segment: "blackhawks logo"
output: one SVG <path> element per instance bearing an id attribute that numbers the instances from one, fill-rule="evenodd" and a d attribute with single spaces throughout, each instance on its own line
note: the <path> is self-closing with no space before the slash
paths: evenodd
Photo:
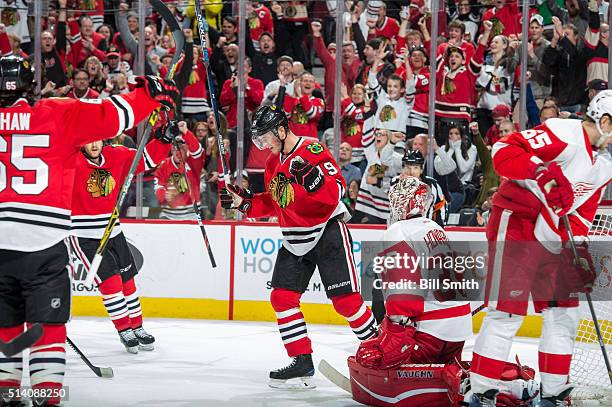
<path id="1" fill-rule="evenodd" d="M 182 173 L 176 172 L 172 172 L 168 179 L 168 185 L 172 185 L 176 187 L 176 188 L 179 193 L 183 193 L 187 192 L 188 188 L 188 186 L 186 178 L 184 174 Z"/>
<path id="2" fill-rule="evenodd" d="M 351 117 L 345 117 L 342 121 L 342 126 L 344 133 L 345 137 L 351 137 L 357 135 L 359 131 L 359 126 L 357 122 Z"/>
<path id="3" fill-rule="evenodd" d="M 271 181 L 268 188 L 272 198 L 279 206 L 282 209 L 286 208 L 289 205 L 295 200 L 295 194 L 294 189 L 289 179 L 282 173 L 278 173 Z"/>
<path id="4" fill-rule="evenodd" d="M 381 122 L 385 122 L 393 120 L 397 118 L 397 114 L 394 108 L 390 105 L 385 105 L 387 106 L 384 106 L 379 115 L 379 119 Z"/>
<path id="5" fill-rule="evenodd" d="M 297 104 L 292 111 L 291 116 L 291 120 L 293 123 L 300 124 L 307 124 L 308 122 L 308 118 L 301 104 Z"/>
<path id="6" fill-rule="evenodd" d="M 313 154 L 317 155 L 324 151 L 324 147 L 318 142 L 313 142 L 306 147 L 307 150 Z"/>
<path id="7" fill-rule="evenodd" d="M 105 197 L 111 194 L 114 189 L 116 185 L 116 181 L 112 176 L 110 172 L 104 169 L 95 169 L 90 175 L 87 181 L 86 189 L 94 198 L 101 197 Z"/>

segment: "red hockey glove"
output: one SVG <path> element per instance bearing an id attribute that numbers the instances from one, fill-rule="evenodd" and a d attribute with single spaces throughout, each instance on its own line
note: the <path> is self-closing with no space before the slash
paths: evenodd
<path id="1" fill-rule="evenodd" d="M 540 166 L 535 175 L 535 179 L 545 196 L 548 206 L 557 212 L 559 216 L 565 215 L 573 205 L 574 197 L 572 186 L 563 173 L 561 167 L 555 162 L 553 162 L 547 167 Z"/>
<path id="2" fill-rule="evenodd" d="M 314 192 L 322 186 L 324 182 L 324 177 L 322 171 L 317 167 L 304 160 L 300 157 L 295 157 L 291 162 L 289 171 L 292 176 L 292 181 L 304 187 L 309 192 Z"/>
<path id="3" fill-rule="evenodd" d="M 387 316 L 379 328 L 378 336 L 362 342 L 356 354 L 356 361 L 365 367 L 379 369 L 387 369 L 399 365 L 406 359 L 416 343 L 414 336 L 417 330 L 412 326 L 404 326 L 391 322 Z"/>
<path id="4" fill-rule="evenodd" d="M 241 188 L 231 184 L 220 190 L 221 207 L 225 209 L 236 209 L 243 213 L 246 213 L 252 204 L 253 193 L 250 190 Z"/>
<path id="5" fill-rule="evenodd" d="M 148 75 L 135 78 L 136 84 L 136 88 L 144 87 L 151 97 L 159 102 L 165 110 L 170 111 L 174 109 L 179 98 L 179 92 L 174 81 L 160 78 L 155 76 Z"/>
<path id="6" fill-rule="evenodd" d="M 597 276 L 595 272 L 594 263 L 586 243 L 579 245 L 576 248 L 579 258 L 577 262 L 571 247 L 565 248 L 562 252 L 562 273 L 560 277 L 564 286 L 571 292 L 591 292 L 593 284 Z"/>

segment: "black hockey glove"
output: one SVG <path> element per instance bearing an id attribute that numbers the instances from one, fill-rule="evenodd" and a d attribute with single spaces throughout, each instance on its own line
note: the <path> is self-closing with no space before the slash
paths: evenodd
<path id="1" fill-rule="evenodd" d="M 180 134 L 180 131 L 176 120 L 171 120 L 163 124 L 155 130 L 154 137 L 162 142 L 162 143 L 167 144 L 173 143 L 177 139 Z"/>
<path id="2" fill-rule="evenodd" d="M 241 188 L 230 184 L 223 188 L 220 192 L 221 207 L 225 209 L 236 209 L 242 213 L 246 213 L 250 208 L 252 204 L 253 193 L 250 190 Z"/>
<path id="3" fill-rule="evenodd" d="M 322 172 L 319 168 L 304 160 L 300 157 L 296 157 L 291 162 L 289 171 L 292 176 L 292 181 L 304 187 L 306 191 L 311 193 L 316 191 L 324 184 L 324 176 Z"/>
<path id="4" fill-rule="evenodd" d="M 151 97 L 159 102 L 164 110 L 170 111 L 174 109 L 179 98 L 179 92 L 174 81 L 163 79 L 156 76 L 149 75 L 145 76 L 136 77 L 136 88 L 145 88 Z"/>

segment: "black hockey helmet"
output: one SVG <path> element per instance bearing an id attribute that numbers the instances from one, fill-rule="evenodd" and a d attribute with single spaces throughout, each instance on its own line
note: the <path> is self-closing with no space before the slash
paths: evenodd
<path id="1" fill-rule="evenodd" d="M 402 159 L 402 162 L 404 166 L 411 165 L 416 165 L 423 166 L 425 161 L 423 156 L 420 151 L 416 150 L 414 151 L 406 151 L 405 154 Z"/>
<path id="2" fill-rule="evenodd" d="M 263 106 L 256 111 L 253 117 L 253 120 L 251 128 L 251 135 L 253 142 L 260 150 L 264 150 L 266 148 L 263 142 L 262 136 L 271 131 L 278 137 L 278 127 L 284 127 L 286 132 L 288 129 L 288 121 L 285 112 L 280 108 L 276 106 Z"/>
<path id="3" fill-rule="evenodd" d="M 5 107 L 12 105 L 18 98 L 25 97 L 34 89 L 34 71 L 30 61 L 20 56 L 12 55 L 0 57 L 0 105 Z"/>

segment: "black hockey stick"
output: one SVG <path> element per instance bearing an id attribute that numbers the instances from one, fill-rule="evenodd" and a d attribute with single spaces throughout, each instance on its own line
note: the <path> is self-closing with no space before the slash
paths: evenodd
<path id="1" fill-rule="evenodd" d="M 111 234 L 119 219 L 119 211 L 127 194 L 139 163 L 141 159 L 153 128 L 160 116 L 159 110 L 155 110 L 150 116 L 127 175 L 118 194 L 117 201 L 99 244 L 84 283 L 88 286 L 92 285 L 103 257 L 107 245 L 110 240 Z M 184 35 L 177 21 L 165 4 L 160 0 L 151 0 L 151 4 L 170 28 L 175 42 L 175 47 L 176 51 L 171 62 L 171 68 L 167 76 L 168 79 L 172 79 L 176 70 L 181 55 L 181 51 L 184 47 Z"/>
<path id="2" fill-rule="evenodd" d="M 185 168 L 185 178 L 187 183 L 187 187 L 191 198 L 193 203 L 193 208 L 199 228 L 200 228 L 203 238 L 208 254 L 210 260 L 213 268 L 217 267 L 215 259 L 210 245 L 204 225 L 202 219 L 200 207 L 197 203 L 198 200 L 190 183 L 189 178 L 187 175 L 187 163 L 185 155 L 182 150 L 180 145 L 175 141 L 174 143 L 176 149 L 180 152 L 182 161 Z"/>
<path id="3" fill-rule="evenodd" d="M 31 327 L 21 334 L 15 338 L 8 342 L 0 341 L 0 353 L 4 354 L 7 357 L 11 357 L 34 345 L 41 337 L 43 333 L 43 329 L 41 325 L 35 322 Z"/>
<path id="4" fill-rule="evenodd" d="M 612 370 L 602 334 L 601 331 L 598 319 L 597 319 L 590 292 L 585 293 L 590 312 L 596 332 L 599 344 L 610 381 L 612 385 Z M 575 260 L 576 264 L 580 264 L 580 258 L 577 251 L 570 223 L 567 215 L 563 215 L 562 219 L 567 230 L 569 241 Z"/>
<path id="5" fill-rule="evenodd" d="M 83 354 L 69 337 L 67 337 L 66 340 L 68 344 L 82 360 L 98 377 L 105 378 L 113 378 L 114 374 L 112 368 L 108 367 L 98 367 L 92 364 L 87 357 Z"/>
<path id="6" fill-rule="evenodd" d="M 212 74 L 207 46 L 206 37 L 208 30 L 208 24 L 202 13 L 201 7 L 199 3 L 200 0 L 194 0 L 195 12 L 198 24 L 198 30 L 200 41 L 202 60 L 205 66 L 209 91 L 210 100 L 214 115 L 215 121 L 215 125 L 217 129 L 217 142 L 219 151 L 221 158 L 221 163 L 224 181 L 226 185 L 230 185 L 230 179 L 229 168 L 226 159 L 226 152 L 223 140 L 223 135 L 221 134 L 219 112 L 215 92 L 214 80 Z"/>

